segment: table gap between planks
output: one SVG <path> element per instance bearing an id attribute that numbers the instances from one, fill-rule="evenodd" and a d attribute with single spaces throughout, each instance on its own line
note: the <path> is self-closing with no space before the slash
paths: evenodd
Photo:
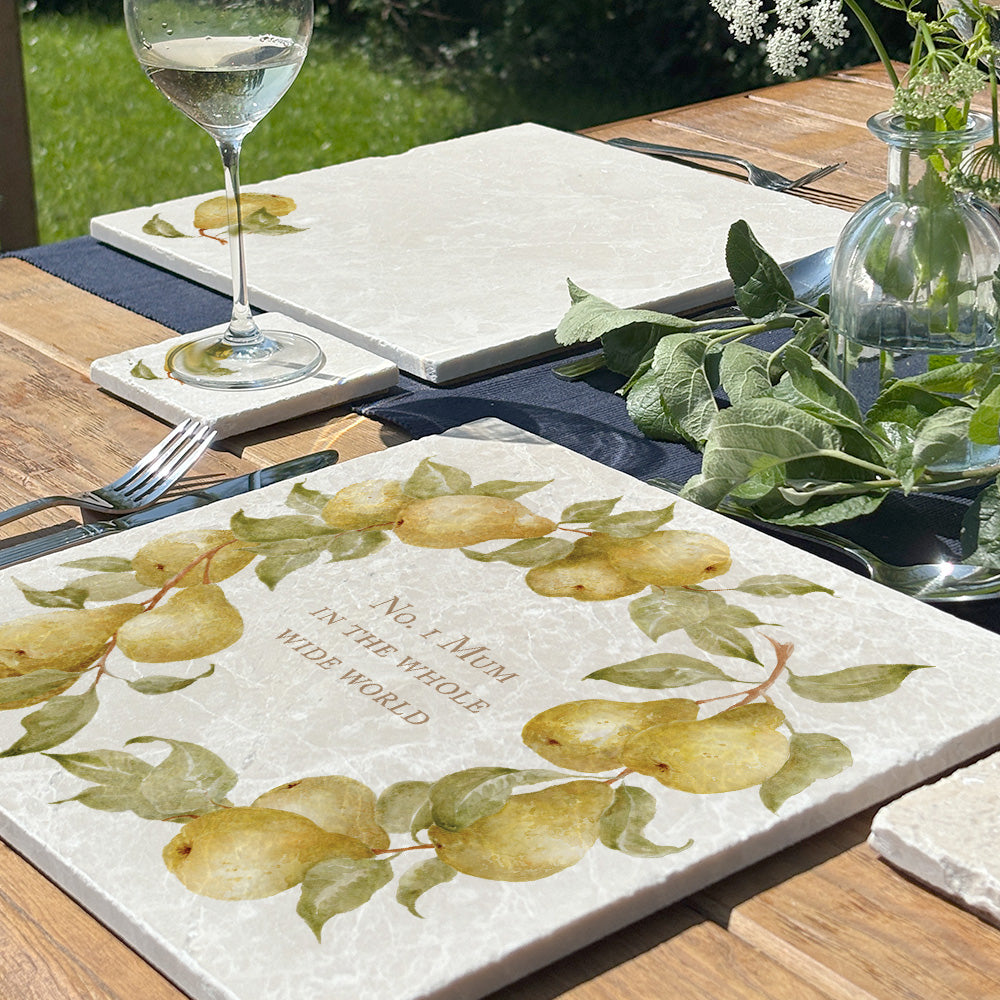
<path id="1" fill-rule="evenodd" d="M 891 870 L 865 844 L 873 810 L 868 810 L 491 995 L 487 1000 L 681 1000 L 983 1000 L 1000 997 L 1000 931 Z M 86 376 L 91 359 L 172 336 L 170 330 L 86 293 L 21 261 L 0 259 L 0 504 L 7 505 L 56 489 L 81 489 L 115 476 L 164 433 L 163 423 L 95 389 Z M 885 150 L 864 128 L 868 116 L 887 107 L 892 92 L 880 66 L 866 66 L 583 130 L 600 141 L 616 135 L 734 153 L 791 176 L 832 161 L 846 161 L 844 167 L 801 193 L 803 197 L 851 210 L 884 186 Z M 185 1000 L 182 993 L 10 848 L 0 843 L 0 1000 Z M 404 441 L 403 433 L 342 410 L 332 410 L 219 442 L 181 486 L 188 488 L 323 448 L 336 447 L 344 460 Z M 56 510 L 0 530 L 0 541 L 25 531 L 46 532 L 75 521 L 75 514 Z"/>

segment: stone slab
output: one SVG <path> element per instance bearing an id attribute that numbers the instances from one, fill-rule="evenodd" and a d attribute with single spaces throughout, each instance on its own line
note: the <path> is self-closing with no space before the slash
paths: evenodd
<path id="1" fill-rule="evenodd" d="M 1000 757 L 998 752 L 933 783 L 914 790 L 879 810 L 873 821 L 869 844 L 891 864 L 1000 927 L 1000 856 L 997 849 L 1000 838 Z"/>
<path id="2" fill-rule="evenodd" d="M 326 359 L 324 366 L 312 376 L 283 386 L 249 390 L 213 390 L 186 384 L 165 375 L 165 355 L 179 343 L 197 339 L 207 332 L 224 334 L 226 324 L 181 337 L 141 347 L 95 360 L 89 369 L 92 381 L 107 391 L 174 424 L 189 416 L 210 423 L 222 438 L 372 395 L 398 383 L 398 370 L 392 362 L 279 313 L 267 313 L 256 317 L 263 328 L 303 333 L 321 345 Z"/>
<path id="3" fill-rule="evenodd" d="M 0 834 L 197 1000 L 472 1000 L 774 852 L 981 753 L 1000 739 L 1000 705 L 981 694 L 993 688 L 1000 638 L 756 531 L 521 431 L 491 421 L 409 443 L 104 539 L 0 573 L 0 655 L 15 656 L 32 645 L 28 617 L 139 603 L 138 633 L 124 627 L 71 676 L 28 670 L 0 685 Z M 298 838 L 289 887 L 250 899 L 279 858 L 255 862 L 278 835 L 234 842 L 196 839 L 201 822 L 246 824 L 260 794 L 316 775 L 354 779 L 377 793 L 390 844 L 368 857 L 314 857 Z M 624 571 L 601 601 L 550 595 L 528 568 L 553 566 L 575 539 L 648 536 L 652 528 L 713 535 L 711 566 L 726 571 L 698 586 L 646 586 Z M 524 742 L 524 724 L 548 709 L 593 699 L 679 712 L 690 720 L 639 729 L 663 749 L 682 747 L 670 765 L 622 773 L 620 749 L 603 761 L 552 760 L 552 741 Z M 440 534 L 426 501 L 443 497 L 458 510 L 516 502 L 537 537 L 518 540 Z M 178 571 L 163 546 L 179 532 L 230 531 L 252 549 L 215 574 L 189 552 Z M 446 852 L 442 831 L 471 831 L 526 795 L 559 790 L 559 806 L 514 807 L 487 848 L 461 858 Z M 82 625 L 61 644 L 50 619 L 43 651 L 80 656 Z M 145 635 L 140 624 L 177 601 L 189 608 Z M 202 857 L 202 867 L 182 881 L 163 860 Z M 392 512 L 344 503 L 374 495 L 397 497 Z M 226 535 L 212 535 L 215 559 L 240 553 Z M 598 819 L 593 803 L 612 789 L 615 801 Z M 510 867 L 478 868 L 494 852 Z M 193 609 L 211 599 L 213 610 L 199 622 Z M 240 897 L 219 899 L 218 879 Z M 301 824 L 288 802 L 281 822 Z"/>
<path id="4" fill-rule="evenodd" d="M 261 308 L 281 311 L 391 359 L 403 370 L 433 382 L 444 382 L 551 350 L 556 326 L 570 305 L 567 280 L 620 306 L 648 305 L 675 311 L 717 300 L 729 286 L 724 256 L 727 229 L 738 219 L 746 219 L 768 252 L 783 264 L 832 245 L 850 214 L 692 167 L 643 155 L 534 124 L 522 124 L 419 147 L 399 155 L 359 160 L 279 178 L 247 190 L 291 197 L 298 207 L 280 220 L 303 231 L 280 235 L 248 235 L 246 245 L 252 303 Z M 221 291 L 230 289 L 230 251 L 213 239 L 152 236 L 142 230 L 155 214 L 184 236 L 194 236 L 193 210 L 213 192 L 94 218 L 90 231 L 99 240 Z"/>

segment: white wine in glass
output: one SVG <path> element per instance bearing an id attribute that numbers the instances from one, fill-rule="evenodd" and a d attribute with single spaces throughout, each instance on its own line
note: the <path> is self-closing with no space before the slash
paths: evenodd
<path id="1" fill-rule="evenodd" d="M 233 312 L 225 335 L 208 335 L 167 352 L 167 371 L 183 382 L 216 389 L 251 389 L 282 385 L 315 373 L 326 361 L 320 347 L 310 338 L 284 331 L 261 330 L 250 311 L 240 198 L 239 164 L 242 140 L 280 99 L 296 77 L 305 56 L 313 24 L 313 0 L 124 0 L 125 22 L 131 45 L 146 75 L 175 106 L 212 136 L 220 151 L 225 171 L 233 284 Z"/>

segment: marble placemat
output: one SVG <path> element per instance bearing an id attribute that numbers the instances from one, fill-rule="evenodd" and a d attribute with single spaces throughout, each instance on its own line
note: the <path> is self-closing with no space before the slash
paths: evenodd
<path id="1" fill-rule="evenodd" d="M 490 422 L 388 450 L 18 566 L 0 575 L 0 834 L 197 1000 L 471 1000 L 994 745 L 1000 736 L 1000 706 L 981 694 L 993 687 L 1000 638 L 760 533 L 522 431 Z M 655 559 L 659 544 L 682 545 L 666 560 Z"/>
<path id="2" fill-rule="evenodd" d="M 832 245 L 850 214 L 693 167 L 654 158 L 534 124 L 522 124 L 424 146 L 394 156 L 353 161 L 255 184 L 245 193 L 277 196 L 261 204 L 280 214 L 246 238 L 252 304 L 280 311 L 393 360 L 402 371 L 442 383 L 551 350 L 556 326 L 570 305 L 567 280 L 620 306 L 650 305 L 679 311 L 719 299 L 729 286 L 723 251 L 730 224 L 744 218 L 768 251 L 782 264 Z M 208 237 L 226 235 L 218 211 L 196 211 L 214 192 L 94 218 L 90 231 L 99 240 L 218 290 L 230 288 L 230 251 L 215 239 L 200 237 L 195 224 L 208 225 Z"/>
<path id="3" fill-rule="evenodd" d="M 398 369 L 391 361 L 278 313 L 264 313 L 256 318 L 262 328 L 302 333 L 321 344 L 326 360 L 322 368 L 310 377 L 283 386 L 248 390 L 215 390 L 186 384 L 166 374 L 165 354 L 182 342 L 198 339 L 207 332 L 223 335 L 228 324 L 223 324 L 185 336 L 136 348 L 92 362 L 89 377 L 98 386 L 138 407 L 175 424 L 188 417 L 212 424 L 222 438 L 369 396 L 389 388 L 398 382 Z"/>
<path id="4" fill-rule="evenodd" d="M 869 844 L 891 864 L 1000 927 L 1000 756 L 998 752 L 933 783 L 914 790 L 879 810 L 874 819 Z"/>

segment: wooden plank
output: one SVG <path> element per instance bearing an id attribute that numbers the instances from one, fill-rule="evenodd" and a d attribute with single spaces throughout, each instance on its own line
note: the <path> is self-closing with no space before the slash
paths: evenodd
<path id="1" fill-rule="evenodd" d="M 687 906 L 680 905 L 664 910 L 495 993 L 484 1000 L 665 1000 L 817 1000 L 830 1000 L 829 995 L 811 985 L 718 926 L 706 921 Z"/>
<path id="2" fill-rule="evenodd" d="M 0 844 L 0 996 L 7 1000 L 177 1000 L 186 1000 L 184 995 L 20 856 Z"/>
<path id="3" fill-rule="evenodd" d="M 0 261 L 0 333 L 16 339 L 63 366 L 86 377 L 91 362 L 97 358 L 146 344 L 162 341 L 176 334 L 161 325 L 80 289 L 22 260 L 7 258 Z"/>
<path id="4" fill-rule="evenodd" d="M 805 980 L 839 1000 L 894 1000 L 903 996 L 917 1000 L 973 1000 L 1000 995 L 1000 931 L 933 895 L 879 863 L 866 845 L 860 844 L 787 878 L 780 856 L 698 894 L 690 902 L 699 912 L 725 925 L 728 930 L 786 967 L 798 969 Z"/>
<path id="5" fill-rule="evenodd" d="M 0 248 L 6 251 L 32 246 L 38 243 L 38 236 L 27 108 L 20 40 L 18 0 L 0 0 L 0 138 Z"/>
<path id="6" fill-rule="evenodd" d="M 167 425 L 97 390 L 87 379 L 11 338 L 0 334 L 0 509 L 30 498 L 85 489 L 100 485 L 125 471 L 165 435 Z M 221 450 L 210 449 L 169 495 L 252 470 L 257 466 Z M 54 508 L 0 527 L 0 538 L 12 538 L 37 529 L 78 522 L 81 516 L 76 508 Z"/>

